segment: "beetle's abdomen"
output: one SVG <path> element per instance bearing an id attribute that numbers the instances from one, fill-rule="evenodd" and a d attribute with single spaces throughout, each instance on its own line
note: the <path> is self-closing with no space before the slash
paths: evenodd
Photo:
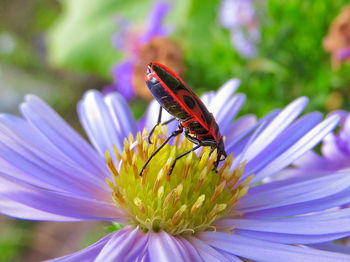
<path id="1" fill-rule="evenodd" d="M 175 117 L 181 122 L 187 120 L 191 118 L 174 99 L 168 91 L 167 93 L 164 87 L 163 87 L 159 81 L 154 81 L 150 80 L 146 82 L 146 83 L 149 89 L 154 97 L 163 108 L 169 113 Z"/>

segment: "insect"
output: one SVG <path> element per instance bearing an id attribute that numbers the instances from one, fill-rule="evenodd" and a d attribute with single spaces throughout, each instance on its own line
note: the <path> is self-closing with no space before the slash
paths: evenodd
<path id="1" fill-rule="evenodd" d="M 171 175 L 177 160 L 202 146 L 211 146 L 211 153 L 217 148 L 217 158 L 214 164 L 214 168 L 216 169 L 223 155 L 226 159 L 226 154 L 222 135 L 220 133 L 219 128 L 213 116 L 206 107 L 197 95 L 185 84 L 183 80 L 167 67 L 157 62 L 152 62 L 148 65 L 145 77 L 146 84 L 153 95 L 160 105 L 160 107 L 157 124 L 153 128 L 150 133 L 148 139 L 151 144 L 150 138 L 156 126 L 160 124 L 167 124 L 176 119 L 179 123 L 178 128 L 153 152 L 145 163 L 140 173 L 141 177 L 144 170 L 153 157 L 168 143 L 170 139 L 179 135 L 184 131 L 184 136 L 196 145 L 193 149 L 177 156 L 169 169 L 168 175 Z M 161 123 L 161 122 L 162 108 L 175 117 L 165 122 Z"/>

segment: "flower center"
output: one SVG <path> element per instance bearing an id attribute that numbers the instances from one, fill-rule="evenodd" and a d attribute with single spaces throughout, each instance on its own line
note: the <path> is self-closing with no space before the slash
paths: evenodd
<path id="1" fill-rule="evenodd" d="M 166 145 L 154 156 L 140 177 L 139 173 L 142 167 L 149 157 L 166 139 L 166 128 L 157 127 L 152 137 L 153 144 L 149 145 L 142 137 L 146 137 L 147 133 L 144 129 L 143 135 L 138 133 L 135 140 L 130 134 L 129 139 L 124 141 L 124 149 L 121 155 L 115 150 L 116 157 L 118 162 L 118 167 L 114 164 L 110 154 L 106 151 L 106 159 L 109 169 L 113 176 L 113 181 L 107 178 L 107 183 L 113 191 L 112 195 L 115 205 L 127 212 L 132 223 L 147 231 L 151 230 L 157 232 L 161 229 L 173 235 L 180 235 L 213 229 L 212 222 L 219 218 L 230 213 L 235 204 L 248 190 L 248 184 L 252 176 L 241 182 L 238 182 L 243 172 L 244 164 L 239 165 L 235 170 L 229 171 L 233 160 L 233 155 L 228 156 L 218 171 L 214 170 L 214 163 L 216 159 L 216 150 L 210 155 L 210 148 L 204 146 L 199 154 L 192 152 L 178 160 L 170 177 L 168 172 L 175 157 L 193 148 L 193 144 L 186 139 L 176 138 L 173 145 Z"/>
<path id="2" fill-rule="evenodd" d="M 161 37 L 153 37 L 151 41 L 141 47 L 140 51 L 138 55 L 138 59 L 134 65 L 134 71 L 132 81 L 136 94 L 140 96 L 149 100 L 153 99 L 151 92 L 149 92 L 148 88 L 145 88 L 145 82 L 144 77 L 145 69 L 150 61 L 156 61 L 166 65 L 174 70 L 180 76 L 184 74 L 183 55 L 181 49 L 177 43 L 167 38 Z"/>

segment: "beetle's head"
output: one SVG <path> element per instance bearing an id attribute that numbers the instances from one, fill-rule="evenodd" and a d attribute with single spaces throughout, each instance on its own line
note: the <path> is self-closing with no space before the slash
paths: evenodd
<path id="1" fill-rule="evenodd" d="M 145 77 L 146 82 L 150 82 L 154 84 L 157 82 L 161 81 L 166 85 L 170 87 L 175 87 L 179 85 L 181 81 L 179 77 L 171 70 L 165 66 L 157 62 L 152 62 L 148 65 Z"/>
<path id="2" fill-rule="evenodd" d="M 217 168 L 218 164 L 220 163 L 218 162 L 225 160 L 227 156 L 227 154 L 225 150 L 225 146 L 224 144 L 223 137 L 221 137 L 217 146 L 217 159 L 215 163 L 215 168 Z M 222 156 L 224 156 L 223 160 L 222 157 Z"/>

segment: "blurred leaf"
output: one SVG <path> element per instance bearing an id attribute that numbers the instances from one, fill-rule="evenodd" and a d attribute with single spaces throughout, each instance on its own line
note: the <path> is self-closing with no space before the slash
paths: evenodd
<path id="1" fill-rule="evenodd" d="M 286 69 L 281 65 L 276 62 L 275 61 L 264 58 L 257 58 L 250 61 L 249 61 L 247 65 L 247 69 L 251 71 L 251 72 L 255 72 L 270 73 L 274 74 L 287 75 L 288 73 Z"/>
<path id="2" fill-rule="evenodd" d="M 109 72 L 111 67 L 121 56 L 111 44 L 111 36 L 118 30 L 114 20 L 117 15 L 130 19 L 144 19 L 148 12 L 140 14 L 139 10 L 148 10 L 150 6 L 150 0 L 142 1 L 131 0 L 127 1 L 117 0 L 107 0 L 103 1 L 97 0 L 91 0 L 87 2 L 83 0 L 74 0 L 76 1 L 62 0 L 63 9 L 63 13 L 60 18 L 52 28 L 49 33 L 48 39 L 49 59 L 52 65 L 62 68 L 78 71 L 90 72 L 99 74 L 105 77 L 109 77 Z"/>
<path id="3" fill-rule="evenodd" d="M 112 225 L 109 225 L 105 227 L 107 230 L 112 232 L 117 231 L 123 228 L 125 226 L 116 222 L 113 222 Z"/>

